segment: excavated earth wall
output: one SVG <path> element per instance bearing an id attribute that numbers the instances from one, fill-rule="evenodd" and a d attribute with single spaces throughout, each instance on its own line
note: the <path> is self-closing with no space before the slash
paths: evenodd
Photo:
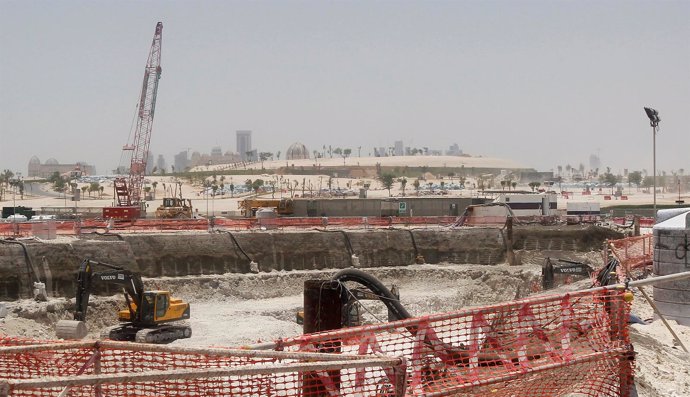
<path id="1" fill-rule="evenodd" d="M 399 229 L 347 231 L 281 231 L 197 233 L 116 235 L 87 235 L 75 238 L 50 241 L 22 240 L 33 267 L 31 271 L 22 246 L 4 241 L 0 246 L 0 301 L 30 297 L 35 272 L 44 283 L 50 296 L 74 297 L 77 268 L 81 261 L 87 258 L 128 268 L 146 277 L 169 277 L 250 272 L 250 262 L 247 257 L 258 263 L 261 271 L 289 270 L 337 269 L 353 266 L 352 253 L 358 257 L 360 268 L 414 265 L 416 255 L 422 255 L 427 263 L 485 264 L 490 265 L 506 262 L 506 247 L 522 250 L 541 249 L 583 251 L 599 250 L 605 238 L 620 238 L 619 234 L 606 229 L 574 227 L 552 228 L 518 227 L 513 230 L 513 241 L 509 244 L 504 230 L 488 228 L 458 229 Z M 107 294 L 116 292 L 115 287 L 105 285 L 100 291 Z"/>

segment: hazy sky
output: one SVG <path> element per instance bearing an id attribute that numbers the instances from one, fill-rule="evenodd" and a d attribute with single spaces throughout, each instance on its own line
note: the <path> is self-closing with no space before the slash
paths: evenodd
<path id="1" fill-rule="evenodd" d="M 683 168 L 690 173 L 690 1 L 354 1 L 340 2 L 324 1 L 14 1 L 0 0 L 0 167 L 25 173 L 31 156 L 68 163 L 80 160 L 95 164 L 99 173 L 108 173 L 119 164 L 122 146 L 127 142 L 156 21 L 163 21 L 162 73 L 151 143 L 153 155 L 164 154 L 169 164 L 173 154 L 186 149 L 208 152 L 216 145 L 235 151 L 235 130 L 252 129 L 254 146 L 261 151 L 283 151 L 294 141 L 304 142 L 310 150 L 326 145 L 357 148 L 368 154 L 373 146 L 390 146 L 398 139 L 411 146 L 444 149 L 456 141 L 466 153 L 509 158 L 540 170 L 554 169 L 558 165 L 588 163 L 589 154 L 599 153 L 604 167 L 652 170 L 652 134 L 642 106 L 657 107 L 663 122 L 657 140 L 657 168 L 667 170 Z"/>

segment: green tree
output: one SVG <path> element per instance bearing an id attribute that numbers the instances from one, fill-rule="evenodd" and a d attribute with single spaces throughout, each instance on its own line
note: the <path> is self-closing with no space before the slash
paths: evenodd
<path id="1" fill-rule="evenodd" d="M 419 194 L 418 191 L 419 193 L 420 184 L 419 179 L 415 179 L 413 183 L 413 186 L 415 190 L 417 195 Z"/>
<path id="2" fill-rule="evenodd" d="M 269 152 L 260 152 L 259 155 L 261 163 L 261 167 L 263 171 L 264 168 L 264 162 L 273 156 L 273 153 Z"/>
<path id="3" fill-rule="evenodd" d="M 383 173 L 379 178 L 379 180 L 385 189 L 387 189 L 389 193 L 389 198 L 391 195 L 391 190 L 395 180 L 395 176 L 393 174 L 387 173 Z"/>
<path id="4" fill-rule="evenodd" d="M 343 158 L 343 163 L 345 166 L 345 162 L 346 158 L 350 156 L 352 151 L 351 150 L 350 148 L 344 148 L 341 155 Z"/>
<path id="5" fill-rule="evenodd" d="M 261 179 L 256 179 L 256 180 L 252 182 L 252 189 L 258 194 L 259 189 L 264 185 L 264 181 Z"/>
<path id="6" fill-rule="evenodd" d="M 253 183 L 251 179 L 247 179 L 245 182 L 245 186 L 249 192 L 253 190 Z"/>
<path id="7" fill-rule="evenodd" d="M 642 173 L 639 171 L 635 171 L 628 174 L 628 183 L 631 184 L 635 184 L 638 190 L 642 182 Z"/>
<path id="8" fill-rule="evenodd" d="M 94 192 L 98 192 L 100 187 L 99 183 L 97 182 L 92 182 L 91 184 L 90 182 L 88 189 L 89 193 L 89 197 L 91 197 L 91 193 Z"/>
<path id="9" fill-rule="evenodd" d="M 403 197 L 405 196 L 405 192 L 407 181 L 408 180 L 404 177 L 401 178 L 397 181 L 400 182 L 401 186 L 402 193 Z"/>
<path id="10" fill-rule="evenodd" d="M 53 189 L 58 192 L 62 193 L 67 191 L 67 186 L 66 181 L 62 178 L 61 178 L 57 172 L 54 173 L 58 175 L 58 176 L 53 182 Z"/>

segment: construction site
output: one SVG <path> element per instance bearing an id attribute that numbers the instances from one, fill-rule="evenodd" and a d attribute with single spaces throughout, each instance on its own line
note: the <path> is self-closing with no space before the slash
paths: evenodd
<path id="1" fill-rule="evenodd" d="M 314 173 L 311 178 L 328 178 L 328 198 L 306 195 L 307 176 L 284 189 L 261 190 L 249 182 L 246 194 L 215 202 L 215 188 L 209 205 L 210 176 L 204 173 L 195 188 L 204 188 L 205 196 L 184 195 L 180 181 L 171 179 L 159 206 L 150 207 L 144 185 L 158 88 L 163 24 L 157 23 L 144 74 L 133 141 L 123 149 L 131 156 L 127 173 L 113 178 L 111 198 L 78 209 L 78 185 L 72 186 L 74 207 L 69 209 L 64 189 L 65 212 L 58 218 L 46 209 L 19 219 L 14 202 L 10 221 L 0 224 L 0 396 L 92 397 L 142 396 L 396 396 L 618 396 L 673 397 L 690 396 L 690 270 L 689 259 L 690 208 L 679 207 L 657 211 L 647 216 L 605 217 L 587 187 L 571 207 L 574 192 L 528 189 L 510 194 L 499 191 L 449 194 L 445 189 L 435 197 L 405 196 L 406 181 L 398 181 L 402 195 L 391 199 L 392 184 L 381 183 L 378 196 L 373 181 L 383 179 L 380 163 L 357 171 L 379 173 L 361 184 L 357 198 L 331 188 L 330 175 Z M 463 183 L 483 183 L 480 172 L 463 175 Z M 35 196 L 39 198 L 48 182 L 37 182 Z M 601 194 L 602 203 L 613 195 Z"/>

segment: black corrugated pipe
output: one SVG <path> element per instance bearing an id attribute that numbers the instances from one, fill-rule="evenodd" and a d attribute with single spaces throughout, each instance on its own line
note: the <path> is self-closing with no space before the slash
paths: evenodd
<path id="1" fill-rule="evenodd" d="M 413 229 L 403 229 L 391 227 L 388 228 L 391 230 L 403 230 L 409 232 L 411 238 L 412 244 L 414 250 L 415 262 L 417 264 L 423 264 L 425 261 L 424 257 L 419 253 L 418 247 L 413 233 Z"/>
<path id="2" fill-rule="evenodd" d="M 113 236 L 117 238 L 121 241 L 124 241 L 124 239 L 121 234 L 106 232 L 101 233 L 103 232 L 94 231 L 93 234 L 104 237 Z"/>
<path id="3" fill-rule="evenodd" d="M 47 300 L 47 295 L 45 287 L 45 284 L 41 282 L 39 276 L 34 267 L 26 246 L 23 242 L 16 240 L 4 239 L 0 239 L 0 242 L 4 244 L 16 244 L 21 246 L 23 250 L 24 255 L 28 273 L 30 278 L 33 276 L 34 280 L 33 281 L 34 286 L 33 293 L 34 299 L 43 301 Z"/>
<path id="4" fill-rule="evenodd" d="M 407 319 L 412 317 L 406 309 L 402 305 L 397 297 L 375 277 L 360 270 L 356 269 L 344 269 L 335 274 L 332 278 L 333 281 L 344 282 L 351 281 L 356 282 L 364 286 L 380 297 L 379 299 L 384 303 L 397 320 Z M 342 302 L 347 302 L 349 298 L 347 289 L 343 288 Z"/>
<path id="5" fill-rule="evenodd" d="M 220 233 L 227 233 L 235 245 L 244 256 L 249 262 L 251 272 L 258 273 L 259 271 L 258 263 L 253 260 L 246 252 L 241 246 L 235 237 L 231 232 L 227 231 L 217 231 Z"/>
<path id="6" fill-rule="evenodd" d="M 344 230 L 330 230 L 320 229 L 316 228 L 315 230 L 320 232 L 335 233 L 340 233 L 344 236 L 346 248 L 348 252 L 350 258 L 350 262 L 351 266 L 355 267 L 359 267 L 359 258 L 355 255 L 354 250 L 352 246 L 350 238 Z"/>

